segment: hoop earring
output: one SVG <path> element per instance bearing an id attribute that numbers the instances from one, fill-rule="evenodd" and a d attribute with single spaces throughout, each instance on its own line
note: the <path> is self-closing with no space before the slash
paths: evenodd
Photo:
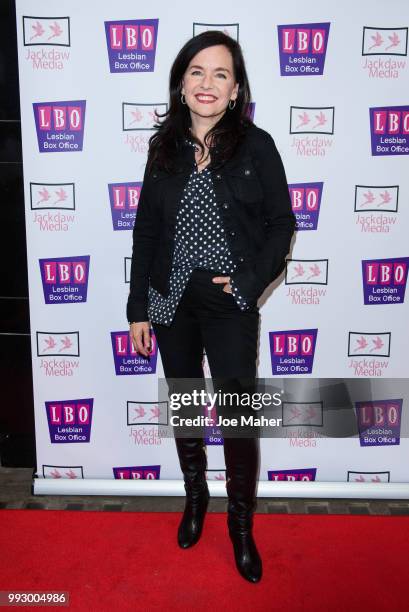
<path id="1" fill-rule="evenodd" d="M 181 94 L 181 102 L 182 104 L 186 104 L 185 98 L 184 94 Z"/>
<path id="2" fill-rule="evenodd" d="M 235 108 L 236 104 L 236 100 L 229 100 L 228 106 L 230 110 L 233 110 Z M 231 106 L 231 102 L 233 102 L 233 106 Z"/>

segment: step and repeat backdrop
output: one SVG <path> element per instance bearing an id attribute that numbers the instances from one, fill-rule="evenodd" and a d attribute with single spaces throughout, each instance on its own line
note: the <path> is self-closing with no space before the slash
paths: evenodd
<path id="1" fill-rule="evenodd" d="M 154 356 L 147 360 L 132 350 L 126 316 L 133 228 L 155 113 L 167 110 L 169 69 L 181 46 L 193 35 L 209 29 L 219 29 L 241 42 L 250 80 L 253 121 L 273 136 L 285 167 L 298 227 L 283 275 L 262 297 L 258 376 L 286 394 L 287 401 L 276 410 L 283 423 L 273 437 L 262 439 L 260 481 L 409 482 L 407 425 L 408 309 L 405 297 L 409 257 L 407 236 L 409 193 L 409 91 L 408 40 L 409 6 L 406 2 L 281 2 L 260 1 L 251 8 L 242 0 L 220 2 L 209 0 L 201 7 L 183 0 L 171 9 L 164 0 L 149 6 L 126 0 L 85 3 L 78 0 L 17 0 L 17 21 L 37 455 L 37 479 L 182 479 L 173 439 L 158 435 L 167 413 L 166 402 L 159 401 L 158 383 L 163 377 L 161 357 L 154 338 Z M 207 435 L 208 479 L 225 480 L 223 441 L 215 428 Z M 349 431 L 356 434 L 329 438 L 324 433 L 341 392 L 349 399 Z M 211 378 L 205 354 L 204 375 Z"/>

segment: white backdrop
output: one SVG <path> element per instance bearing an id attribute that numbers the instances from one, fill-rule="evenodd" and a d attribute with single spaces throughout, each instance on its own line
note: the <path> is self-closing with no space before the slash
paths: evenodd
<path id="1" fill-rule="evenodd" d="M 363 378 L 372 384 L 361 385 L 353 399 L 362 435 L 343 439 L 322 439 L 326 416 L 324 403 L 295 390 L 292 404 L 284 405 L 279 414 L 286 424 L 274 439 L 263 439 L 260 480 L 384 483 L 409 483 L 408 440 L 399 436 L 407 418 L 406 386 L 383 380 L 407 377 L 408 324 L 405 292 L 409 251 L 403 229 L 408 223 L 409 88 L 407 50 L 409 7 L 403 0 L 388 2 L 273 2 L 261 1 L 250 10 L 247 2 L 209 0 L 201 8 L 183 0 L 174 12 L 164 0 L 149 8 L 130 1 L 86 3 L 75 0 L 17 0 L 17 19 L 37 454 L 37 478 L 59 481 L 135 479 L 181 480 L 173 439 L 158 439 L 158 379 L 164 376 L 159 352 L 151 364 L 130 353 L 126 345 L 128 327 L 125 315 L 133 223 L 155 110 L 166 109 L 169 69 L 184 41 L 205 29 L 222 29 L 241 41 L 251 85 L 255 123 L 271 133 L 282 156 L 299 225 L 284 277 L 262 298 L 258 375 L 284 387 L 290 379 Z M 302 369 L 287 371 L 281 382 L 279 366 L 292 354 L 273 355 L 276 339 L 312 333 L 314 355 L 295 354 Z M 222 444 L 208 444 L 209 479 L 223 482 L 225 476 Z M 374 433 L 372 444 L 363 438 Z"/>

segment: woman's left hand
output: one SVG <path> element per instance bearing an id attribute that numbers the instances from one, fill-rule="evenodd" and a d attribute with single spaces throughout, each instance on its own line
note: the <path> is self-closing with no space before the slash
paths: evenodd
<path id="1" fill-rule="evenodd" d="M 228 293 L 232 293 L 232 291 L 230 283 L 230 276 L 216 276 L 211 279 L 215 283 L 222 283 L 226 285 L 223 287 L 223 291 Z"/>

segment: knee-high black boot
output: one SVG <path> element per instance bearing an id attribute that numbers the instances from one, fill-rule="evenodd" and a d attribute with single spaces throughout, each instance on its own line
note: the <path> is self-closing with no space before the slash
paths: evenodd
<path id="1" fill-rule="evenodd" d="M 262 574 L 262 562 L 252 535 L 253 515 L 256 504 L 256 492 L 259 457 L 259 438 L 226 438 L 224 440 L 224 450 L 226 469 L 226 486 L 228 497 L 228 525 L 229 535 L 233 543 L 234 555 L 237 568 L 241 575 L 247 580 L 254 583 L 260 581 Z"/>
<path id="2" fill-rule="evenodd" d="M 205 473 L 207 466 L 207 457 L 205 448 L 205 444 L 202 438 L 175 438 L 176 445 L 179 458 L 180 466 L 184 476 L 184 486 L 186 493 L 185 509 L 179 526 L 177 535 L 178 543 L 181 548 L 188 548 L 197 542 L 201 535 L 205 516 L 210 497 Z"/>

